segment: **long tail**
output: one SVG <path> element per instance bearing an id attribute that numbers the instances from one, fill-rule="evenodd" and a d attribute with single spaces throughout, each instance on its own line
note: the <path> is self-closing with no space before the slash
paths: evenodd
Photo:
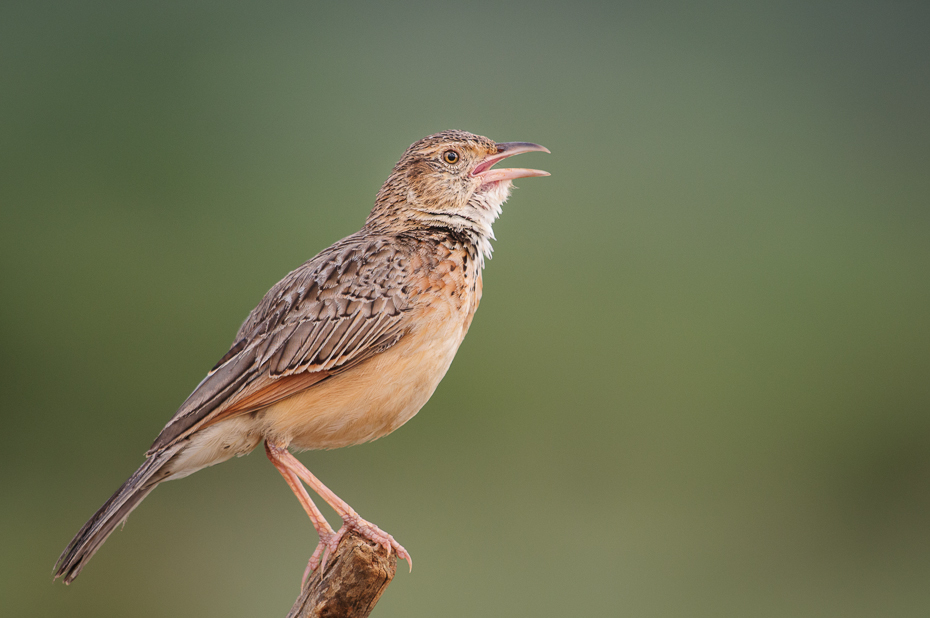
<path id="1" fill-rule="evenodd" d="M 179 443 L 151 455 L 142 465 L 90 519 L 73 538 L 56 562 L 54 578 L 64 577 L 64 582 L 68 584 L 75 579 L 89 560 L 119 524 L 124 522 L 133 509 L 167 476 L 162 470 L 166 464 L 185 444 Z"/>

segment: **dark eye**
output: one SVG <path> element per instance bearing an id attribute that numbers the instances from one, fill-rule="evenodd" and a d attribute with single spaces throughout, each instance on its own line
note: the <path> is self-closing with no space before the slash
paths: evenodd
<path id="1" fill-rule="evenodd" d="M 455 164 L 459 159 L 459 155 L 456 151 L 452 150 L 448 150 L 443 153 L 442 157 L 445 162 L 449 164 Z"/>

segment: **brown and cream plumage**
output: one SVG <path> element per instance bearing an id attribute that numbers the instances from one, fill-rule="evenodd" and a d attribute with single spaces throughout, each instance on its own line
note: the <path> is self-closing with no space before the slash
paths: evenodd
<path id="1" fill-rule="evenodd" d="M 492 226 L 515 178 L 548 175 L 538 170 L 491 168 L 499 160 L 523 152 L 548 150 L 532 143 L 496 143 L 465 131 L 446 131 L 420 140 L 409 147 L 379 192 L 363 229 L 326 249 L 276 283 L 247 318 L 229 350 L 182 405 L 156 439 L 142 465 L 80 530 L 57 561 L 55 575 L 70 583 L 113 530 L 159 482 L 184 477 L 200 469 L 249 452 L 264 440 L 266 453 L 297 496 L 321 537 L 307 572 L 336 547 L 344 531 L 353 528 L 410 561 L 409 555 L 392 537 L 361 518 L 299 463 L 287 449 L 327 449 L 362 443 L 386 435 L 410 419 L 426 402 L 447 370 L 469 326 L 481 296 L 481 272 L 493 238 Z M 332 530 L 301 483 L 302 479 L 332 506 L 344 521 L 339 533 Z"/>

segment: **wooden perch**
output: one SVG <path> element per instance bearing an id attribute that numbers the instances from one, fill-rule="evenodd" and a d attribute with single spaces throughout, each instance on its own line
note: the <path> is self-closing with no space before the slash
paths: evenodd
<path id="1" fill-rule="evenodd" d="M 393 553 L 388 557 L 385 549 L 349 531 L 341 541 L 334 555 L 329 558 L 324 572 L 320 574 L 320 569 L 312 573 L 287 618 L 364 618 L 368 616 L 395 575 L 397 559 Z"/>

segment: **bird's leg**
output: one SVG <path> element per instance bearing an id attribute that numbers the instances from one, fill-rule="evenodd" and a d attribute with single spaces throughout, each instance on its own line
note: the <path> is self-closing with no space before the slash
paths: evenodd
<path id="1" fill-rule="evenodd" d="M 293 455 L 288 450 L 273 446 L 265 447 L 278 449 L 275 454 L 280 460 L 282 464 L 306 483 L 330 505 L 343 520 L 343 526 L 326 543 L 334 553 L 339 542 L 348 530 L 354 530 L 364 537 L 381 545 L 385 548 L 389 555 L 394 550 L 400 558 L 407 560 L 412 571 L 412 559 L 407 551 L 390 535 L 371 523 L 361 518 L 355 510 L 324 485 Z"/>
<path id="2" fill-rule="evenodd" d="M 317 507 L 297 476 L 280 458 L 280 451 L 290 454 L 285 450 L 266 441 L 265 448 L 268 458 L 282 475 L 310 518 L 313 525 L 319 536 L 320 540 L 306 567 L 302 580 L 302 589 L 309 574 L 321 564 L 321 557 L 324 565 L 329 552 L 334 548 L 329 541 L 337 535 Z"/>

